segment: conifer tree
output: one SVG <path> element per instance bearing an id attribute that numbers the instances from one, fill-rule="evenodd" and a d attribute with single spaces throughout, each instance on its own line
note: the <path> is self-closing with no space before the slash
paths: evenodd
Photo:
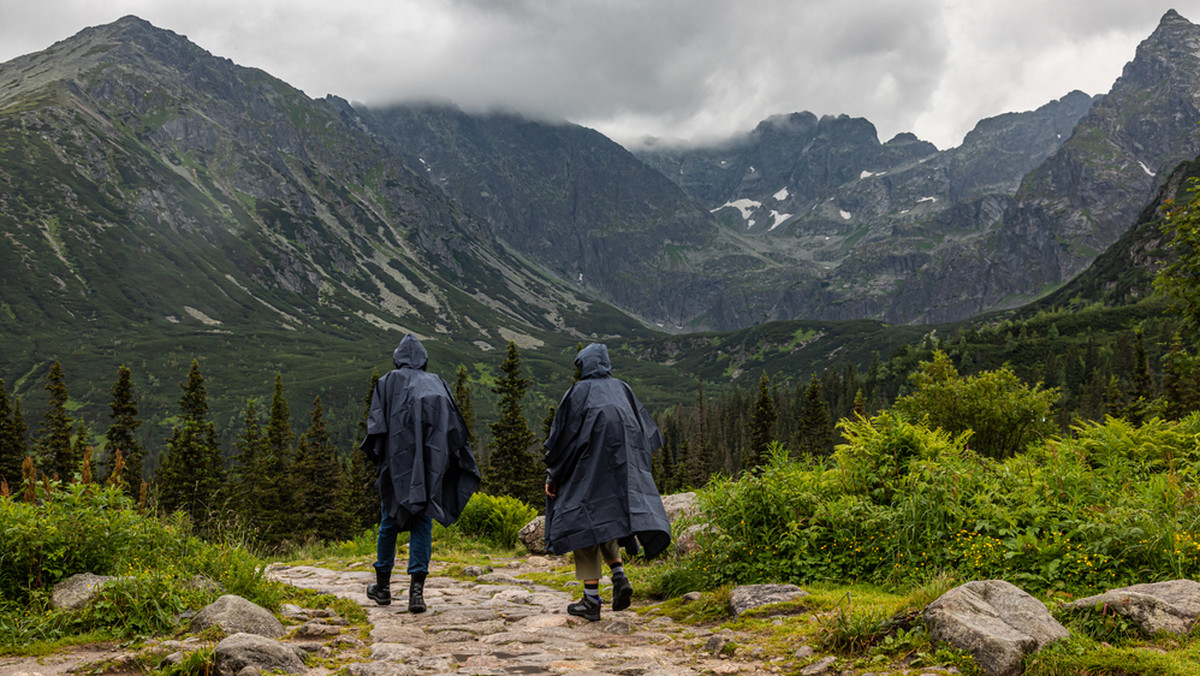
<path id="1" fill-rule="evenodd" d="M 4 386 L 4 381 L 0 378 L 0 479 L 5 479 L 10 486 L 19 486 L 21 474 L 21 466 L 24 456 L 24 448 L 17 440 L 12 406 Z"/>
<path id="2" fill-rule="evenodd" d="M 144 451 L 133 435 L 142 422 L 138 417 L 138 406 L 133 394 L 130 369 L 124 365 L 118 368 L 118 378 L 111 391 L 110 415 L 112 422 L 106 433 L 107 444 L 110 454 L 117 448 L 121 451 L 124 465 L 122 479 L 125 492 L 135 498 L 143 477 Z"/>
<path id="3" fill-rule="evenodd" d="M 744 469 L 752 471 L 766 463 L 767 457 L 767 447 L 774 439 L 773 429 L 778 416 L 771 390 L 769 379 L 764 371 L 760 378 L 757 397 L 752 417 L 749 443 L 744 464 Z"/>
<path id="4" fill-rule="evenodd" d="M 325 419 L 321 398 L 316 396 L 310 416 L 310 426 L 301 436 L 297 445 L 295 468 L 293 474 L 296 481 L 296 510 L 301 519 L 302 532 L 322 540 L 331 540 L 343 535 L 348 520 L 342 511 L 337 497 L 344 479 Z"/>
<path id="5" fill-rule="evenodd" d="M 475 415 L 473 409 L 470 386 L 468 379 L 468 372 L 465 366 L 460 364 L 457 370 L 453 393 L 455 401 L 467 427 L 469 444 L 473 450 L 476 444 L 475 425 Z"/>
<path id="6" fill-rule="evenodd" d="M 271 544 L 279 544 L 285 539 L 293 536 L 298 522 L 295 497 L 296 484 L 293 479 L 294 455 L 293 445 L 294 439 L 288 404 L 283 392 L 281 373 L 277 372 L 269 415 L 265 431 L 266 443 L 262 461 L 254 476 L 255 521 L 263 540 Z"/>
<path id="7" fill-rule="evenodd" d="M 29 429 L 22 410 L 22 398 L 13 396 L 12 407 L 10 434 L 10 443 L 14 445 L 20 458 L 22 467 L 26 457 L 31 457 L 29 441 Z"/>
<path id="8" fill-rule="evenodd" d="M 822 395 L 820 383 L 814 374 L 806 391 L 802 405 L 797 446 L 800 453 L 806 455 L 824 457 L 832 451 L 833 441 L 830 413 Z"/>
<path id="9" fill-rule="evenodd" d="M 237 455 L 234 466 L 230 474 L 230 497 L 235 510 L 245 518 L 250 519 L 254 512 L 255 498 L 253 493 L 255 473 L 260 469 L 262 458 L 265 454 L 266 439 L 260 423 L 256 399 L 249 397 L 244 407 L 242 431 L 234 445 Z"/>
<path id="10" fill-rule="evenodd" d="M 1189 413 L 1200 409 L 1200 367 L 1196 356 L 1188 353 L 1183 344 L 1182 336 L 1178 332 L 1172 338 L 1168 352 L 1163 358 L 1163 371 L 1162 390 L 1163 412 L 1165 417 L 1172 420 L 1178 420 Z"/>
<path id="11" fill-rule="evenodd" d="M 541 463 L 530 449 L 536 438 L 524 416 L 521 403 L 531 383 L 530 379 L 523 377 L 519 354 L 515 342 L 509 341 L 507 355 L 500 368 L 500 375 L 491 391 L 500 396 L 499 408 L 500 417 L 497 422 L 490 424 L 493 439 L 486 477 L 487 493 L 494 495 L 509 495 L 535 506 L 542 503 L 542 492 L 543 475 L 540 469 Z"/>
<path id="12" fill-rule="evenodd" d="M 72 482 L 76 473 L 81 473 L 85 458 L 90 465 L 94 445 L 93 440 L 93 436 L 90 430 L 82 420 L 77 420 L 75 427 L 75 431 L 72 444 L 72 457 L 78 457 L 80 464 L 71 470 L 70 475 Z M 94 464 L 90 469 L 94 471 Z"/>
<path id="13" fill-rule="evenodd" d="M 179 401 L 179 423 L 174 428 L 156 478 L 159 504 L 165 512 L 182 511 L 191 516 L 195 525 L 202 527 L 211 511 L 219 507 L 223 498 L 222 490 L 225 486 L 223 462 L 214 424 L 208 420 L 207 394 L 198 360 L 194 359 L 185 382 L 179 383 L 182 391 Z"/>
<path id="14" fill-rule="evenodd" d="M 69 481 L 73 472 L 77 469 L 82 458 L 72 457 L 71 437 L 73 422 L 67 413 L 66 407 L 69 397 L 61 364 L 55 360 L 49 371 L 45 388 L 50 394 L 49 407 L 44 416 L 40 427 L 37 448 L 38 464 L 44 469 L 43 474 L 57 476 L 64 482 Z"/>
<path id="15" fill-rule="evenodd" d="M 351 515 L 351 527 L 357 530 L 373 526 L 379 523 L 381 512 L 379 494 L 375 484 L 377 477 L 377 468 L 369 462 L 367 455 L 358 447 L 367 434 L 367 424 L 375 386 L 380 378 L 379 371 L 375 370 L 363 401 L 363 414 L 360 420 L 357 442 L 346 457 L 345 483 L 342 493 L 343 510 Z"/>

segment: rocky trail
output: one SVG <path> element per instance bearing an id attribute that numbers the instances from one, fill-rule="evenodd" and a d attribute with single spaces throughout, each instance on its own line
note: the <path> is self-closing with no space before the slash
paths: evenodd
<path id="1" fill-rule="evenodd" d="M 766 658 L 759 650 L 725 650 L 725 646 L 744 645 L 734 631 L 678 623 L 666 617 L 636 612 L 644 603 L 616 613 L 607 604 L 598 623 L 567 615 L 566 605 L 577 599 L 569 593 L 524 579 L 525 574 L 548 572 L 554 564 L 543 556 L 496 560 L 486 568 L 468 567 L 465 580 L 444 575 L 436 562 L 424 588 L 428 611 L 419 615 L 407 612 L 408 577 L 393 574 L 393 604 L 380 607 L 365 597 L 364 589 L 375 577 L 369 566 L 360 571 L 335 570 L 317 566 L 273 564 L 269 576 L 290 585 L 351 600 L 365 608 L 370 626 L 368 635 L 326 609 L 306 609 L 286 604 L 282 610 L 287 632 L 277 644 L 309 656 L 302 671 L 309 676 L 320 676 L 344 669 L 356 676 L 439 674 L 540 676 L 614 674 L 622 676 L 660 676 L 783 672 L 807 674 L 829 674 L 833 657 L 815 661 L 810 648 L 799 646 L 794 659 Z M 151 641 L 135 649 L 116 645 L 82 646 L 48 656 L 0 658 L 0 676 L 52 676 L 72 673 L 143 674 L 147 652 L 174 653 L 169 662 L 199 649 L 213 646 L 213 641 L 194 637 L 179 641 Z M 229 672 L 252 676 L 261 673 L 255 666 Z M 604 579 L 601 593 L 609 600 Z"/>

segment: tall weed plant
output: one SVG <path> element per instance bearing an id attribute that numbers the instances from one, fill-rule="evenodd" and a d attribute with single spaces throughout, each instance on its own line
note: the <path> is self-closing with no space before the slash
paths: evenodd
<path id="1" fill-rule="evenodd" d="M 693 555 L 685 559 L 676 573 L 679 585 L 714 587 L 724 584 L 770 581 L 896 582 L 917 583 L 945 574 L 961 580 L 1002 578 L 1032 590 L 1074 593 L 1134 583 L 1200 575 L 1200 498 L 1195 487 L 1200 465 L 1200 413 L 1176 423 L 1153 419 L 1139 426 L 1117 419 L 1078 425 L 1064 438 L 1050 438 L 1002 461 L 984 457 L 970 449 L 970 431 L 954 435 L 892 411 L 840 424 L 845 441 L 830 460 L 791 460 L 776 446 L 769 463 L 756 474 L 714 480 L 697 496 L 712 526 Z"/>

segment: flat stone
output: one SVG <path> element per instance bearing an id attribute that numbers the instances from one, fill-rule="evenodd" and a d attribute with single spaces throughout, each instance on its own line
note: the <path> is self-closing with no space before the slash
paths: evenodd
<path id="1" fill-rule="evenodd" d="M 101 591 L 104 585 L 116 578 L 109 576 L 102 576 L 89 573 L 80 573 L 66 578 L 55 584 L 52 591 L 51 598 L 53 607 L 69 610 L 74 610 L 82 607 Z"/>

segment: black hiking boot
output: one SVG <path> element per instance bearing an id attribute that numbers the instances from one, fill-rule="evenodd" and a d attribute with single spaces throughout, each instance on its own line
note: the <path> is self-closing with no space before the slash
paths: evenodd
<path id="1" fill-rule="evenodd" d="M 368 597 L 379 605 L 388 605 L 391 603 L 390 586 L 390 571 L 385 573 L 381 571 L 377 570 L 377 582 L 368 585 L 366 589 L 366 593 Z"/>
<path id="2" fill-rule="evenodd" d="M 629 608 L 633 590 L 626 574 L 617 574 L 612 576 L 613 593 L 612 606 L 612 611 L 620 611 Z"/>
<path id="3" fill-rule="evenodd" d="M 568 605 L 567 610 L 568 614 L 586 619 L 592 623 L 601 619 L 601 609 L 600 602 L 593 599 L 585 594 L 583 598 L 579 601 Z"/>
<path id="4" fill-rule="evenodd" d="M 426 575 L 417 573 L 412 575 L 409 592 L 408 605 L 408 611 L 411 613 L 422 613 L 426 611 L 426 605 L 423 596 L 423 588 Z"/>

